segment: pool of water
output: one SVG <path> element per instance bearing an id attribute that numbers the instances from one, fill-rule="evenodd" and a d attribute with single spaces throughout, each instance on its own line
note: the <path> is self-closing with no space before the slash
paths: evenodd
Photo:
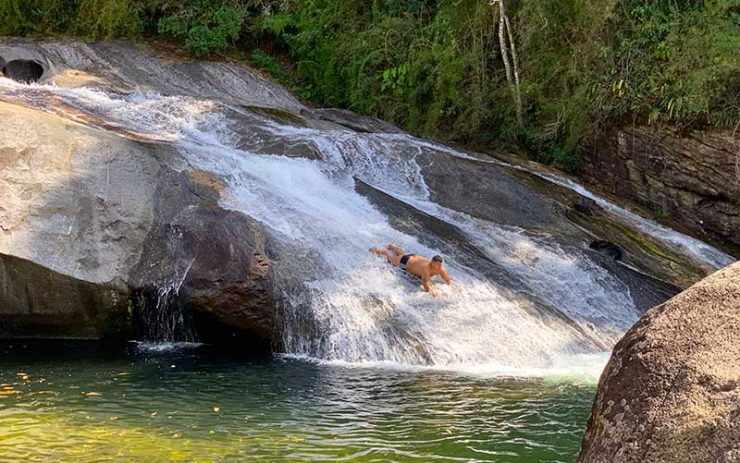
<path id="1" fill-rule="evenodd" d="M 415 371 L 318 364 L 286 358 L 243 358 L 193 347 L 172 351 L 147 350 L 131 345 L 125 352 L 107 350 L 93 343 L 47 343 L 31 345 L 17 342 L 0 346 L 0 462 L 101 462 L 105 461 L 142 462 L 342 461 L 349 462 L 574 462 L 595 391 L 595 380 L 573 378 L 506 379 L 430 370 Z"/>

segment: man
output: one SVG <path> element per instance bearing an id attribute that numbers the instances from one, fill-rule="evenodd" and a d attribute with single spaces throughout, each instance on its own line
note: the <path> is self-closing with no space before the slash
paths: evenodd
<path id="1" fill-rule="evenodd" d="M 440 256 L 436 255 L 430 260 L 424 258 L 413 254 L 407 254 L 404 250 L 389 242 L 387 246 L 388 251 L 372 247 L 369 251 L 377 255 L 385 256 L 392 265 L 396 266 L 421 279 L 425 291 L 429 292 L 433 294 L 430 283 L 433 276 L 438 275 L 444 280 L 447 285 L 451 284 L 451 280 L 443 264 L 443 260 Z"/>

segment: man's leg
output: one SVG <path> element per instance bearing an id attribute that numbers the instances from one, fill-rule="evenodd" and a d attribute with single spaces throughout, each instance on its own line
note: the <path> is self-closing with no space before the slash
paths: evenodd
<path id="1" fill-rule="evenodd" d="M 397 256 L 401 257 L 406 254 L 405 250 L 391 243 L 387 243 L 387 249 L 393 252 Z"/>
<path id="2" fill-rule="evenodd" d="M 400 260 L 400 256 L 391 254 L 387 251 L 379 249 L 376 247 L 372 247 L 369 251 L 377 255 L 383 256 L 387 258 L 388 262 L 395 266 L 399 266 Z"/>

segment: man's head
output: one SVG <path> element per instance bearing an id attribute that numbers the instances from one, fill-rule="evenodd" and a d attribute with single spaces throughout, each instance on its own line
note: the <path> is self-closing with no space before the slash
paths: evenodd
<path id="1" fill-rule="evenodd" d="M 432 269 L 439 270 L 443 265 L 443 260 L 441 256 L 437 255 L 435 255 L 432 259 L 430 264 Z"/>

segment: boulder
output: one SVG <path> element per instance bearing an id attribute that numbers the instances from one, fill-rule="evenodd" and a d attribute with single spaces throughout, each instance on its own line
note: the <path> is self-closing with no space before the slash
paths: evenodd
<path id="1" fill-rule="evenodd" d="M 169 313 L 166 305 L 185 307 L 197 324 L 193 328 L 200 339 L 217 342 L 227 339 L 239 339 L 245 350 L 263 351 L 270 348 L 273 336 L 272 272 L 260 226 L 248 216 L 221 208 L 218 203 L 221 187 L 218 180 L 205 173 L 187 169 L 175 147 L 76 123 L 53 114 L 0 102 L 0 116 L 4 126 L 0 140 L 0 336 L 72 337 L 94 339 L 121 336 L 138 336 L 145 330 L 140 319 L 152 298 L 138 297 L 146 292 L 157 295 L 155 306 L 165 315 Z"/>
<path id="2" fill-rule="evenodd" d="M 625 463 L 670 463 L 740 462 L 740 263 L 736 263 L 711 275 L 665 303 L 650 310 L 638 322 L 617 344 L 601 378 L 578 461 L 582 463 L 616 462 Z"/>
<path id="3" fill-rule="evenodd" d="M 273 277 L 271 263 L 266 250 L 266 239 L 259 224 L 242 214 L 215 207 L 196 204 L 180 209 L 177 214 L 157 222 L 146 241 L 141 259 L 134 270 L 133 286 L 157 295 L 161 294 L 161 288 L 177 287 L 177 294 L 167 302 L 181 305 L 192 321 L 198 340 L 215 344 L 238 343 L 241 349 L 257 352 L 268 352 L 276 345 Z M 160 299 L 143 298 L 137 309 L 162 311 Z M 157 338 L 159 326 L 152 326 L 146 335 Z"/>

